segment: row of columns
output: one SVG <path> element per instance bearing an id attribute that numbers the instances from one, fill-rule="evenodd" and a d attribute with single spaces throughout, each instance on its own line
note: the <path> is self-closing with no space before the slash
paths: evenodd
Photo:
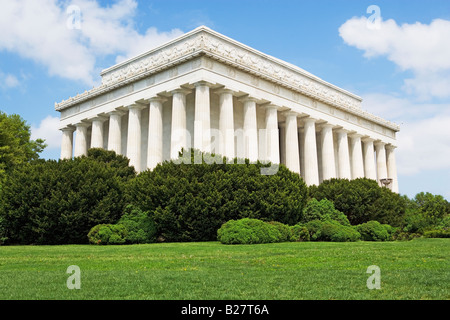
<path id="1" fill-rule="evenodd" d="M 299 129 L 297 120 L 300 114 L 292 111 L 283 112 L 286 120 L 280 143 L 278 120 L 278 106 L 271 104 L 265 104 L 266 160 L 276 164 L 280 163 L 280 153 L 283 157 L 283 161 L 290 170 L 300 174 L 302 166 L 305 182 L 309 185 L 319 185 L 319 163 L 317 143 L 321 146 L 321 164 L 322 180 L 337 178 L 353 179 L 363 177 L 379 181 L 389 177 L 393 179 L 391 190 L 398 192 L 397 175 L 395 161 L 394 147 L 386 144 L 343 129 L 336 128 L 328 123 L 317 125 L 317 120 L 310 117 L 301 118 L 304 125 L 303 156 L 304 164 L 300 162 Z M 167 98 L 156 96 L 149 99 L 149 105 L 135 103 L 127 107 L 129 111 L 126 155 L 130 160 L 130 164 L 138 171 L 155 168 L 157 164 L 163 162 L 163 104 Z M 115 110 L 107 114 L 107 117 L 98 117 L 76 124 L 75 158 L 87 154 L 87 128 L 92 125 L 91 148 L 99 148 L 103 147 L 103 123 L 109 119 L 108 149 L 120 154 L 122 134 L 121 121 L 124 111 Z M 203 81 L 195 84 L 194 148 L 211 153 L 210 93 L 211 85 Z M 231 159 L 235 157 L 235 140 L 233 91 L 228 89 L 215 90 L 219 97 L 219 154 Z M 171 92 L 172 98 L 172 116 L 170 158 L 175 159 L 182 148 L 187 148 L 186 95 L 192 91 L 180 88 Z M 253 162 L 259 159 L 257 116 L 257 99 L 248 96 L 239 99 L 243 104 L 243 135 L 244 157 Z M 142 127 L 141 114 L 144 108 L 149 108 L 149 121 L 147 163 L 141 165 L 141 141 Z M 63 129 L 61 159 L 72 158 L 73 134 L 73 127 Z M 316 130 L 320 131 L 320 141 L 316 141 Z M 335 149 L 334 131 L 337 135 L 337 145 Z"/>

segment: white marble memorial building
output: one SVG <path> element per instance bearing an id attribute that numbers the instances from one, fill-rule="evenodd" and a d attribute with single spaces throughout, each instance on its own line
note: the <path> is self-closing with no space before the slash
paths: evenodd
<path id="1" fill-rule="evenodd" d="M 194 148 L 223 155 L 229 158 L 238 157 L 284 164 L 291 170 L 300 174 L 309 186 L 331 178 L 353 178 L 366 177 L 388 185 L 393 191 L 398 192 L 398 185 L 395 154 L 396 134 L 400 126 L 361 110 L 361 97 L 337 87 L 295 66 L 255 50 L 205 27 L 200 27 L 157 48 L 104 70 L 101 85 L 55 105 L 55 109 L 61 113 L 62 146 L 61 159 L 86 155 L 88 148 L 105 148 L 126 156 L 137 171 L 152 169 L 160 162 L 176 157 L 181 148 Z"/>

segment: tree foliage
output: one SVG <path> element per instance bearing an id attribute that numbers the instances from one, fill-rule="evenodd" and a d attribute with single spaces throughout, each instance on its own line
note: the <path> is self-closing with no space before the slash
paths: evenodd
<path id="1" fill-rule="evenodd" d="M 87 243 L 87 234 L 92 227 L 98 224 L 105 224 L 116 223 L 125 208 L 124 195 L 126 181 L 135 176 L 134 168 L 128 166 L 128 160 L 110 151 L 91 149 L 86 157 L 82 157 L 71 160 L 39 160 L 17 167 L 9 175 L 0 195 L 0 215 L 3 219 L 3 226 L 9 243 L 26 244 L 64 244 Z"/>
<path id="2" fill-rule="evenodd" d="M 384 224 L 389 224 L 393 226 L 400 226 L 403 222 L 406 206 L 404 198 L 397 194 L 386 188 L 379 187 L 376 181 L 364 178 L 354 179 L 355 180 L 339 179 L 335 179 L 327 180 L 318 186 L 312 186 L 309 190 L 311 197 L 318 200 L 327 199 L 333 202 L 336 209 L 344 213 L 352 225 L 356 225 L 374 220 Z"/>
<path id="3" fill-rule="evenodd" d="M 189 164 L 170 161 L 159 165 L 152 171 L 143 172 L 131 181 L 127 189 L 129 202 L 145 211 L 149 211 L 157 224 L 159 234 L 168 241 L 211 241 L 216 240 L 218 230 L 223 223 L 234 219 L 249 218 L 262 219 L 268 221 L 277 221 L 291 225 L 297 224 L 306 201 L 307 191 L 306 185 L 298 175 L 291 172 L 282 165 L 275 175 L 261 175 L 260 169 L 265 165 L 260 163 L 252 164 L 247 161 L 243 164 L 211 164 L 204 161 L 199 164 Z M 191 150 L 189 154 L 193 162 L 194 158 L 199 156 L 199 151 Z"/>
<path id="4" fill-rule="evenodd" d="M 38 159 L 40 154 L 46 146 L 43 139 L 31 140 L 31 135 L 30 126 L 17 114 L 8 115 L 0 110 L 0 180 L 4 173 L 10 172 L 18 165 Z"/>

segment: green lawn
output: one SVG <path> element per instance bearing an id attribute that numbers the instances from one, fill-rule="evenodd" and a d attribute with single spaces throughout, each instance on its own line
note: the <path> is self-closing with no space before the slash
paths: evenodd
<path id="1" fill-rule="evenodd" d="M 96 246 L 90 245 L 68 246 L 14 246 L 0 247 L 0 299 L 147 299 L 170 300 L 209 300 L 213 299 L 254 300 L 343 299 L 450 299 L 449 287 L 450 281 L 450 239 L 418 239 L 410 242 L 391 242 L 319 243 L 315 242 L 228 246 L 215 242 L 193 243 L 176 243 L 124 246 Z M 65 272 L 69 265 L 78 265 L 81 270 L 81 290 L 69 290 L 65 284 L 69 275 Z M 365 271 L 369 265 L 378 265 L 381 270 L 381 290 L 369 290 L 365 284 L 369 276 Z"/>

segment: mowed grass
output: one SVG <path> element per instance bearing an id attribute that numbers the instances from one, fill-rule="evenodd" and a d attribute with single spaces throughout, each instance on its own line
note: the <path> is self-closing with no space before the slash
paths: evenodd
<path id="1" fill-rule="evenodd" d="M 449 299 L 450 271 L 450 239 L 418 239 L 407 242 L 389 242 L 321 243 L 315 242 L 228 246 L 215 242 L 193 243 L 171 243 L 125 246 L 96 246 L 90 245 L 68 246 L 14 246 L 0 247 L 0 299 L 144 299 L 167 300 L 256 300 L 347 299 Z M 69 276 L 66 272 L 69 265 L 78 265 L 81 270 L 81 290 L 69 290 L 65 284 Z M 365 272 L 370 265 L 377 265 L 381 271 L 381 289 L 368 290 L 366 284 L 369 275 Z"/>

